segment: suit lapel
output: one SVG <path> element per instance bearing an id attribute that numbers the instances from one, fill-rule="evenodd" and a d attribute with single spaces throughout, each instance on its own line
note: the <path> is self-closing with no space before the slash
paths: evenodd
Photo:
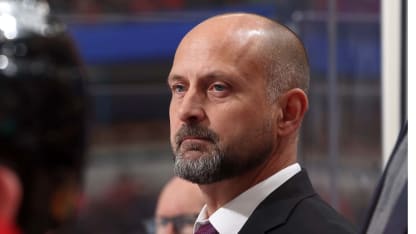
<path id="1" fill-rule="evenodd" d="M 299 202 L 308 197 L 315 195 L 315 192 L 312 186 L 305 170 L 302 170 L 274 191 L 263 201 L 259 205 L 254 211 L 240 231 L 239 234 L 263 233 L 269 230 L 277 227 L 285 223 L 291 212 Z"/>

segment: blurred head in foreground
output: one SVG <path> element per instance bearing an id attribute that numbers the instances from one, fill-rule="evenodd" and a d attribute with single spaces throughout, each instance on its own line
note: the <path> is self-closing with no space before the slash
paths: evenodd
<path id="1" fill-rule="evenodd" d="M 197 185 L 177 177 L 175 177 L 166 184 L 161 193 L 158 200 L 156 212 L 156 234 L 192 234 L 193 230 L 193 226 L 198 214 L 203 207 L 204 203 L 201 193 Z"/>
<path id="2" fill-rule="evenodd" d="M 46 3 L 33 1 L 14 1 L 0 0 L 0 233 L 23 233 L 28 234 L 43 233 L 53 230 L 73 217 L 80 189 L 85 143 L 85 100 L 83 68 L 70 38 L 65 30 L 65 26 L 49 14 L 49 8 Z"/>

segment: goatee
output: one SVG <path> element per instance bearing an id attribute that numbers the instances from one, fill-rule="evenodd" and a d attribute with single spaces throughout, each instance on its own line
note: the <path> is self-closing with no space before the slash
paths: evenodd
<path id="1" fill-rule="evenodd" d="M 202 184 L 207 184 L 216 182 L 222 180 L 225 176 L 222 171 L 221 168 L 224 158 L 224 154 L 218 145 L 219 139 L 218 135 L 210 129 L 196 125 L 183 125 L 176 134 L 175 139 L 175 145 L 172 147 L 175 155 L 174 160 L 175 161 L 174 170 L 175 175 L 195 183 Z M 186 137 L 191 137 L 203 139 L 208 143 L 205 144 L 190 144 L 182 145 L 183 142 Z M 185 154 L 191 151 L 195 151 L 201 154 L 198 158 L 191 159 L 185 157 Z"/>

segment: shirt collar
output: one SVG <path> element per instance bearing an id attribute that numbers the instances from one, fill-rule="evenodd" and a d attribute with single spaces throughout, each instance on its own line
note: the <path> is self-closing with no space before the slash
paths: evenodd
<path id="1" fill-rule="evenodd" d="M 202 209 L 195 223 L 194 230 L 196 230 L 199 226 L 208 222 L 209 221 L 220 234 L 236 234 L 242 227 L 255 209 L 267 196 L 300 171 L 301 171 L 300 164 L 295 163 L 279 171 L 261 182 L 250 188 L 217 210 L 208 219 L 206 204 Z"/>

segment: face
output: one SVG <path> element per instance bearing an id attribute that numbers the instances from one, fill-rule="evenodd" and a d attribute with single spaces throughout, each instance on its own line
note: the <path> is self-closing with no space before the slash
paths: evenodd
<path id="1" fill-rule="evenodd" d="M 257 167 L 270 155 L 275 139 L 275 125 L 273 109 L 266 96 L 266 83 L 259 63 L 255 58 L 255 41 L 251 33 L 247 33 L 247 37 L 222 34 L 207 30 L 208 34 L 200 30 L 189 34 L 181 43 L 176 53 L 174 61 L 168 80 L 172 95 L 170 106 L 171 143 L 175 158 L 175 172 L 178 176 L 199 184 L 207 184 L 240 175 Z"/>
<path id="2" fill-rule="evenodd" d="M 178 215 L 171 217 L 160 216 L 156 218 L 156 234 L 193 234 L 193 229 L 194 223 L 198 216 L 198 212 L 197 212 L 190 214 Z"/>
<path id="3" fill-rule="evenodd" d="M 177 178 L 168 183 L 161 193 L 157 204 L 155 221 L 156 223 L 156 234 L 192 234 L 195 221 L 204 204 L 205 204 L 201 193 L 198 186 L 187 181 Z"/>

